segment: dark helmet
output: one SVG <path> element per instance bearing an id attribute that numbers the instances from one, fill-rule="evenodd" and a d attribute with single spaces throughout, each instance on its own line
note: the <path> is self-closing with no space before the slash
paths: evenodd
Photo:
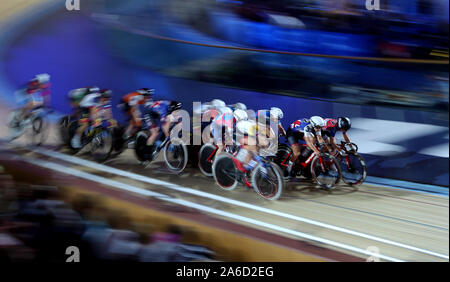
<path id="1" fill-rule="evenodd" d="M 340 130 L 344 130 L 346 131 L 350 129 L 351 127 L 351 122 L 349 118 L 345 117 L 339 117 L 338 120 L 338 129 Z"/>
<path id="2" fill-rule="evenodd" d="M 104 98 L 110 99 L 112 96 L 112 91 L 108 89 L 103 89 L 99 91 L 99 93 L 103 99 Z"/>
<path id="3" fill-rule="evenodd" d="M 169 110 L 171 112 L 181 109 L 182 105 L 181 103 L 176 101 L 173 101 L 170 103 Z"/>
<path id="4" fill-rule="evenodd" d="M 144 88 L 140 88 L 142 89 L 137 90 L 137 92 L 147 97 L 152 98 L 152 96 L 153 96 L 155 92 L 154 89 Z"/>

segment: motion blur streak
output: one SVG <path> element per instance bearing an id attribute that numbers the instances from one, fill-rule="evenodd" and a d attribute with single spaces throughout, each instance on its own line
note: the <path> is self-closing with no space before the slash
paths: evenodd
<path id="1" fill-rule="evenodd" d="M 99 164 L 86 160 L 81 159 L 56 152 L 42 149 L 35 149 L 34 151 L 41 154 L 76 164 L 80 164 L 91 168 L 118 175 L 144 182 L 167 187 L 167 188 L 172 189 L 223 202 L 266 213 L 318 226 L 361 237 L 372 240 L 415 251 L 446 259 L 448 260 L 450 256 L 433 252 L 412 246 L 392 241 L 362 233 L 323 223 L 300 217 L 268 209 L 242 202 L 215 195 L 196 190 L 186 187 L 179 186 L 174 184 L 159 180 L 136 174 L 124 171 L 107 166 Z"/>

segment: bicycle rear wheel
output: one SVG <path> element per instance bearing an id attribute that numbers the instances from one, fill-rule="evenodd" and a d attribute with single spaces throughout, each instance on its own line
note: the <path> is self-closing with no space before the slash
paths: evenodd
<path id="1" fill-rule="evenodd" d="M 311 174 L 314 181 L 324 189 L 331 189 L 339 182 L 341 174 L 340 173 L 340 169 L 339 165 L 337 161 L 334 157 L 330 155 L 325 155 L 327 156 L 322 157 L 323 161 L 323 169 L 319 157 L 315 157 L 311 164 Z"/>
<path id="2" fill-rule="evenodd" d="M 149 146 L 147 145 L 148 135 L 145 131 L 141 131 L 136 134 L 135 148 L 135 154 L 138 160 L 142 163 L 146 162 L 154 160 L 153 159 L 153 148 L 156 146 Z"/>
<path id="3" fill-rule="evenodd" d="M 61 141 L 64 146 L 69 146 L 71 138 L 70 139 L 69 125 L 70 127 L 71 117 L 69 116 L 65 116 L 60 120 L 58 124 L 59 126 L 59 136 Z"/>
<path id="4" fill-rule="evenodd" d="M 364 182 L 367 176 L 367 168 L 365 163 L 363 159 L 359 154 L 352 152 L 348 152 L 346 155 L 341 157 L 339 163 L 341 169 L 341 173 L 343 181 L 350 186 L 354 186 L 359 185 Z"/>
<path id="5" fill-rule="evenodd" d="M 49 125 L 47 121 L 44 118 L 40 117 L 35 117 L 31 122 L 31 139 L 32 145 L 37 146 L 39 146 L 43 144 L 46 140 L 48 136 L 49 132 Z"/>
<path id="6" fill-rule="evenodd" d="M 283 173 L 279 166 L 272 162 L 270 162 L 268 167 L 266 167 L 266 174 L 262 173 L 262 168 L 260 164 L 253 170 L 251 180 L 252 178 L 252 185 L 257 194 L 268 200 L 277 200 L 281 195 L 283 191 L 285 186 L 285 182 L 283 178 Z"/>
<path id="7" fill-rule="evenodd" d="M 225 190 L 231 191 L 231 190 L 235 189 L 238 183 L 238 171 L 233 161 L 232 156 L 228 153 L 223 153 L 217 156 L 212 167 L 213 175 L 215 180 L 219 187 Z"/>
<path id="8" fill-rule="evenodd" d="M 187 164 L 188 160 L 188 152 L 186 147 L 184 144 L 180 144 L 176 145 L 170 140 L 169 140 L 164 147 L 164 159 L 167 166 L 172 172 L 179 173 L 183 172 Z"/>
<path id="9" fill-rule="evenodd" d="M 103 162 L 107 160 L 109 157 L 113 149 L 113 140 L 112 133 L 107 129 L 102 129 L 95 135 L 91 141 L 91 153 L 95 159 L 99 162 Z"/>

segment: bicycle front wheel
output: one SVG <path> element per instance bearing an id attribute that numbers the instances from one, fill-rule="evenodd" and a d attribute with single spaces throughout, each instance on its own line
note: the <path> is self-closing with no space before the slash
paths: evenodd
<path id="1" fill-rule="evenodd" d="M 285 183 L 282 170 L 279 168 L 280 167 L 271 161 L 264 171 L 261 165 L 259 165 L 253 170 L 251 180 L 252 178 L 252 185 L 257 194 L 268 200 L 277 200 L 281 195 L 285 187 Z"/>
<path id="2" fill-rule="evenodd" d="M 225 190 L 231 191 L 231 190 L 235 189 L 238 183 L 238 171 L 234 163 L 232 156 L 228 153 L 223 153 L 217 156 L 212 167 L 213 175 L 215 180 L 219 187 Z"/>
<path id="3" fill-rule="evenodd" d="M 339 165 L 337 161 L 334 157 L 330 155 L 325 155 L 327 156 L 322 157 L 322 163 L 321 158 L 317 157 L 312 161 L 311 166 L 311 174 L 314 181 L 323 188 L 328 190 L 334 188 L 337 183 L 339 182 L 341 174 Z"/>
<path id="4" fill-rule="evenodd" d="M 172 172 L 179 173 L 183 172 L 187 164 L 188 160 L 188 152 L 186 147 L 184 144 L 180 144 L 176 145 L 170 140 L 171 141 L 168 141 L 164 147 L 164 159 L 167 166 Z"/>
<path id="5" fill-rule="evenodd" d="M 341 157 L 339 164 L 340 165 L 342 178 L 345 183 L 351 186 L 359 185 L 364 182 L 367 176 L 367 168 L 363 158 L 359 154 L 352 152 L 348 152 L 346 155 Z"/>

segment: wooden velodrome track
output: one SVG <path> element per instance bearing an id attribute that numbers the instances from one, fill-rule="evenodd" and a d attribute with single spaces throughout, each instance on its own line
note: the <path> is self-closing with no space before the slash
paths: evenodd
<path id="1" fill-rule="evenodd" d="M 45 147 L 38 152 L 31 152 L 27 149 L 17 149 L 26 139 L 22 138 L 12 144 L 0 143 L 1 149 L 13 152 L 36 165 L 49 164 L 58 164 L 70 169 L 125 184 L 129 187 L 140 188 L 169 196 L 173 198 L 204 206 L 233 215 L 224 219 L 291 238 L 308 241 L 314 244 L 364 258 L 369 256 L 360 251 L 377 248 L 383 257 L 381 261 L 448 261 L 449 239 L 449 197 L 416 192 L 411 190 L 399 189 L 364 184 L 356 188 L 341 186 L 331 192 L 326 192 L 316 188 L 308 182 L 290 183 L 280 200 L 273 203 L 260 198 L 254 191 L 239 186 L 235 191 L 229 192 L 219 190 L 214 181 L 203 176 L 198 169 L 189 168 L 181 175 L 170 174 L 159 161 L 144 169 L 138 164 L 131 150 L 125 152 L 117 158 L 113 159 L 101 166 L 89 161 L 84 161 L 88 156 L 70 156 L 65 154 L 64 150 L 59 150 L 62 154 L 55 153 L 59 142 L 53 127 Z M 24 0 L 0 1 L 0 29 L 7 21 L 40 1 Z M 2 120 L 6 120 L 8 109 L 1 105 L 0 110 Z M 5 138 L 7 131 L 2 121 L 0 128 L 0 138 Z M 204 211 L 214 217 L 225 218 L 218 213 Z M 110 185 L 109 189 L 119 189 Z M 168 185 L 168 182 L 179 186 Z M 318 243 L 317 238 L 323 240 Z M 115 171 L 110 168 L 119 169 Z"/>

